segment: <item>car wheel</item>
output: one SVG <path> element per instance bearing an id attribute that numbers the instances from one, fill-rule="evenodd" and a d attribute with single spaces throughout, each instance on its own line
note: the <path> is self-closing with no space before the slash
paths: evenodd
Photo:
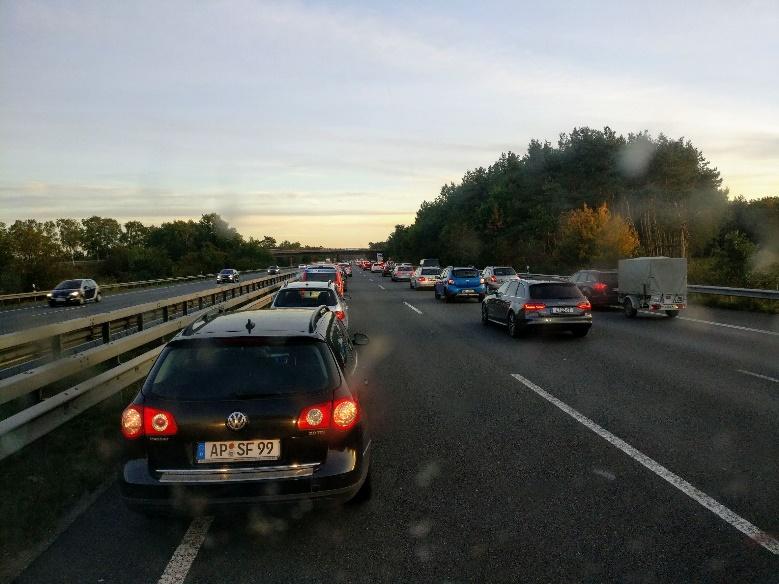
<path id="1" fill-rule="evenodd" d="M 48 303 L 49 307 L 50 307 L 54 308 L 56 305 L 56 303 L 51 301 Z"/>
<path id="2" fill-rule="evenodd" d="M 98 303 L 102 301 L 102 295 L 101 293 L 97 293 L 95 297 L 95 302 Z"/>
<path id="3" fill-rule="evenodd" d="M 637 311 L 634 307 L 632 302 L 630 298 L 626 298 L 623 304 L 625 316 L 629 318 L 633 318 L 637 315 Z"/>
<path id="4" fill-rule="evenodd" d="M 413 291 L 414 287 L 413 285 L 410 281 L 409 284 L 410 289 L 412 289 Z"/>
<path id="5" fill-rule="evenodd" d="M 585 337 L 588 333 L 591 327 L 587 326 L 582 326 L 571 329 L 571 331 L 574 337 Z"/>
<path id="6" fill-rule="evenodd" d="M 481 304 L 485 298 L 485 294 L 479 294 L 478 299 Z"/>
<path id="7" fill-rule="evenodd" d="M 508 334 L 513 338 L 519 337 L 519 329 L 517 324 L 515 315 L 513 312 L 509 312 L 507 320 L 507 324 Z"/>
<path id="8" fill-rule="evenodd" d="M 370 469 L 362 485 L 358 491 L 353 498 L 348 501 L 348 504 L 358 504 L 366 502 L 370 500 L 372 496 L 372 485 L 371 474 Z"/>
<path id="9" fill-rule="evenodd" d="M 446 293 L 445 289 L 443 295 L 445 303 L 449 303 L 454 299 L 450 295 Z"/>
<path id="10" fill-rule="evenodd" d="M 679 312 L 678 310 L 666 310 L 665 312 L 668 317 L 671 318 L 675 318 L 677 315 L 678 317 Z"/>
<path id="11" fill-rule="evenodd" d="M 482 324 L 487 325 L 489 325 L 489 320 L 487 308 L 485 304 L 482 304 L 481 311 L 481 318 Z"/>
<path id="12" fill-rule="evenodd" d="M 438 300 L 442 299 L 441 298 L 441 296 L 438 291 L 436 287 L 434 290 L 435 299 Z"/>

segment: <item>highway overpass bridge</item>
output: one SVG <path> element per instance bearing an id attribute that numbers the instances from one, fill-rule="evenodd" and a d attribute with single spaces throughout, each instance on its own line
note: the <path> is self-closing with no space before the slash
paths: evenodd
<path id="1" fill-rule="evenodd" d="M 383 253 L 382 249 L 356 248 L 278 248 L 273 248 L 269 250 L 275 259 L 287 259 L 292 263 L 301 263 L 312 261 L 322 260 L 329 258 L 334 261 L 374 257 L 378 253 Z"/>

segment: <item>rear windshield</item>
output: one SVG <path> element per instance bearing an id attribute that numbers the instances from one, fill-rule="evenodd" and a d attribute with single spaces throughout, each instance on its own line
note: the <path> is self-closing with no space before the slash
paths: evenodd
<path id="1" fill-rule="evenodd" d="M 499 276 L 507 276 L 516 275 L 516 271 L 510 267 L 502 267 L 493 269 L 494 275 Z"/>
<path id="2" fill-rule="evenodd" d="M 582 294 L 574 283 L 546 283 L 542 284 L 530 285 L 530 298 L 535 299 L 558 299 L 581 298 Z"/>
<path id="3" fill-rule="evenodd" d="M 421 271 L 422 276 L 423 275 L 438 275 L 440 274 L 440 270 L 436 268 L 426 268 Z"/>
<path id="4" fill-rule="evenodd" d="M 284 394 L 321 392 L 335 387 L 339 380 L 330 352 L 323 342 L 301 342 L 282 339 L 226 339 L 175 343 L 165 349 L 144 385 L 143 393 L 169 399 L 194 400 L 246 399 Z"/>
<path id="5" fill-rule="evenodd" d="M 295 307 L 312 308 L 320 306 L 335 306 L 337 303 L 336 295 L 332 290 L 326 289 L 308 289 L 287 289 L 279 292 L 274 302 L 274 306 L 279 307 Z"/>
<path id="6" fill-rule="evenodd" d="M 411 266 L 400 266 L 396 268 L 399 271 L 412 271 L 415 269 Z"/>
<path id="7" fill-rule="evenodd" d="M 335 274 L 334 270 L 329 272 L 307 272 L 306 277 L 306 281 L 314 281 L 325 282 L 330 281 L 335 279 Z"/>
<path id="8" fill-rule="evenodd" d="M 600 281 L 617 288 L 618 280 L 617 273 L 599 273 L 595 275 L 599 282 Z"/>
<path id="9" fill-rule="evenodd" d="M 452 273 L 454 277 L 463 278 L 478 277 L 479 273 L 476 269 L 454 269 Z"/>
<path id="10" fill-rule="evenodd" d="M 66 289 L 71 289 L 80 288 L 82 280 L 68 280 L 62 282 L 57 285 L 55 289 L 59 290 Z"/>

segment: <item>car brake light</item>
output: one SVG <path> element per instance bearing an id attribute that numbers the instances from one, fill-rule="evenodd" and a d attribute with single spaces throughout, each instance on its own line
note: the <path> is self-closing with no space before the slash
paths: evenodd
<path id="1" fill-rule="evenodd" d="M 484 278 L 480 278 L 480 284 L 484 284 L 485 282 Z"/>
<path id="2" fill-rule="evenodd" d="M 546 307 L 544 303 L 525 303 L 523 307 L 524 311 L 539 311 L 545 309 Z"/>
<path id="3" fill-rule="evenodd" d="M 166 411 L 146 406 L 143 411 L 144 432 L 147 436 L 170 435 L 175 435 L 177 432 L 177 424 L 172 414 Z"/>
<path id="4" fill-rule="evenodd" d="M 577 306 L 580 310 L 582 310 L 586 311 L 591 310 L 591 304 L 590 302 L 585 300 L 585 301 L 580 302 Z"/>
<path id="5" fill-rule="evenodd" d="M 349 398 L 335 400 L 333 410 L 333 423 L 336 429 L 343 430 L 349 430 L 356 424 L 359 418 L 359 410 L 356 400 Z"/>
<path id="6" fill-rule="evenodd" d="M 298 430 L 309 430 L 326 429 L 330 427 L 331 409 L 333 405 L 329 402 L 306 407 L 301 411 L 297 421 Z"/>
<path id="7" fill-rule="evenodd" d="M 495 282 L 497 281 L 497 277 L 493 275 L 490 278 L 491 282 Z"/>
<path id="8" fill-rule="evenodd" d="M 135 405 L 131 405 L 124 410 L 121 416 L 121 431 L 125 438 L 130 439 L 134 439 L 143 435 L 143 406 Z"/>
<path id="9" fill-rule="evenodd" d="M 604 292 L 607 288 L 608 287 L 606 283 L 600 282 L 598 282 L 593 285 L 593 289 L 598 292 Z"/>
<path id="10" fill-rule="evenodd" d="M 340 320 L 344 320 L 345 318 L 345 312 L 341 310 L 337 310 L 335 311 L 336 317 Z"/>
<path id="11" fill-rule="evenodd" d="M 418 281 L 421 282 L 427 281 L 426 280 L 425 278 L 420 276 L 419 278 L 418 276 Z"/>
<path id="12" fill-rule="evenodd" d="M 454 280 L 450 279 L 448 279 L 447 282 L 449 285 L 453 285 L 454 284 Z"/>

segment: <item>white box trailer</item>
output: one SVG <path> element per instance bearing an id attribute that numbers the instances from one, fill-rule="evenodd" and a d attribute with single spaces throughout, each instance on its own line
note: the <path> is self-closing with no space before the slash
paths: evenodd
<path id="1" fill-rule="evenodd" d="M 639 309 L 654 312 L 663 312 L 670 317 L 675 317 L 687 304 L 687 258 L 651 257 L 641 257 L 630 259 L 620 260 L 618 270 L 618 296 L 627 317 L 634 317 Z"/>

